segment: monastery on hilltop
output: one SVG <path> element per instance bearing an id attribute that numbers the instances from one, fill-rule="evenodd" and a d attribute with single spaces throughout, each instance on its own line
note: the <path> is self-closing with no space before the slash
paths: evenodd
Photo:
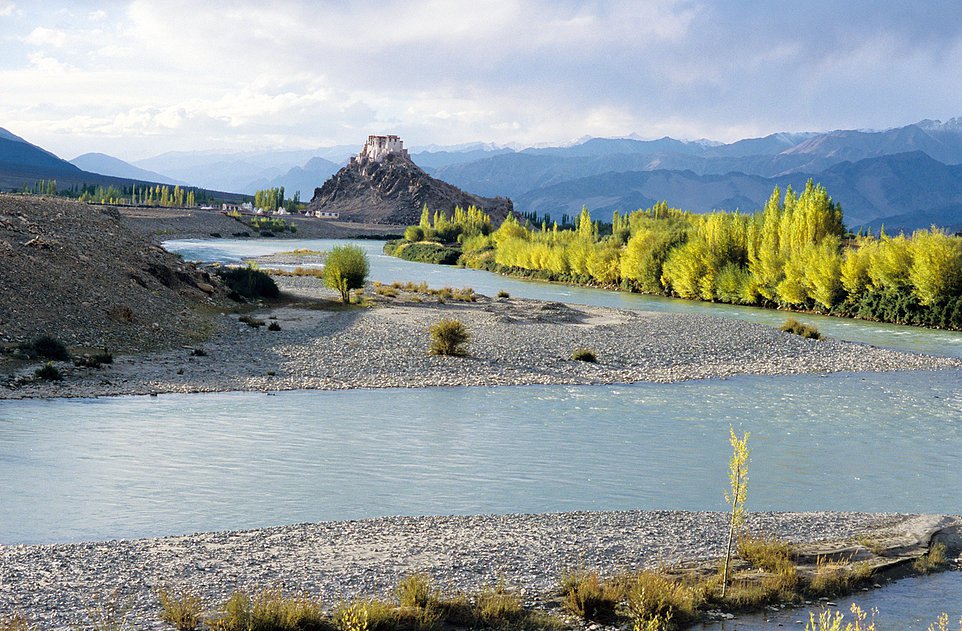
<path id="1" fill-rule="evenodd" d="M 352 157 L 352 162 L 359 161 L 380 162 L 386 155 L 396 154 L 401 156 L 406 159 L 410 159 L 408 152 L 403 147 L 403 141 L 396 135 L 370 135 L 361 151 L 356 157 Z"/>

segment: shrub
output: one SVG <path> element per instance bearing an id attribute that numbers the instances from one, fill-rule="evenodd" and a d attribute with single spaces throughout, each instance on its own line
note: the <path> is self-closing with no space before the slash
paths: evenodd
<path id="1" fill-rule="evenodd" d="M 572 573 L 567 573 L 562 576 L 561 584 L 562 598 L 561 605 L 564 610 L 585 620 L 603 621 L 611 621 L 614 617 L 615 607 L 621 598 L 621 593 L 617 586 L 610 582 L 602 582 L 597 573 L 580 571 Z"/>
<path id="2" fill-rule="evenodd" d="M 423 240 L 425 236 L 424 231 L 420 226 L 410 226 L 405 229 L 404 235 L 404 239 L 411 242 L 419 242 Z"/>
<path id="3" fill-rule="evenodd" d="M 793 551 L 789 543 L 772 538 L 763 539 L 746 536 L 739 539 L 737 548 L 739 556 L 750 564 L 772 573 L 786 573 L 790 571 L 794 572 L 795 566 L 793 559 Z"/>
<path id="4" fill-rule="evenodd" d="M 277 321 L 272 321 L 268 326 L 268 330 L 273 331 L 280 331 L 281 327 Z"/>
<path id="5" fill-rule="evenodd" d="M 61 371 L 49 362 L 46 363 L 46 364 L 35 371 L 35 376 L 40 379 L 47 381 L 59 381 L 63 379 Z"/>
<path id="6" fill-rule="evenodd" d="M 271 589 L 251 597 L 241 592 L 235 592 L 227 602 L 223 605 L 219 616 L 209 621 L 209 626 L 216 631 L 284 631 L 319 630 L 328 628 L 322 607 L 319 602 L 306 596 L 285 597 L 279 590 Z"/>
<path id="7" fill-rule="evenodd" d="M 207 356 L 207 352 L 203 348 L 200 347 L 192 349 L 190 355 L 193 356 L 202 357 Z"/>
<path id="8" fill-rule="evenodd" d="M 61 341 L 54 337 L 46 334 L 42 334 L 26 344 L 21 344 L 19 348 L 31 357 L 38 357 L 55 361 L 69 361 L 70 357 L 69 353 L 65 345 Z"/>
<path id="9" fill-rule="evenodd" d="M 382 296 L 389 297 L 397 297 L 399 294 L 399 290 L 393 286 L 387 285 L 375 284 L 375 293 Z"/>
<path id="10" fill-rule="evenodd" d="M 809 592 L 814 596 L 836 596 L 845 594 L 851 591 L 854 582 L 851 573 L 843 562 L 832 561 L 821 557 L 817 559 L 815 574 L 809 584 Z"/>
<path id="11" fill-rule="evenodd" d="M 680 625 L 694 621 L 697 617 L 697 610 L 703 599 L 695 588 L 655 572 L 645 571 L 638 575 L 629 589 L 627 601 L 629 617 L 643 628 L 647 625 L 661 624 L 666 629 L 670 621 Z M 652 626 L 656 629 L 661 627 Z"/>
<path id="12" fill-rule="evenodd" d="M 251 266 L 239 267 L 224 268 L 218 271 L 219 275 L 232 292 L 248 300 L 256 300 L 262 298 L 272 299 L 278 297 L 280 292 L 274 280 L 266 273 Z"/>
<path id="13" fill-rule="evenodd" d="M 460 289 L 451 290 L 451 299 L 456 301 L 469 302 L 476 302 L 477 298 L 473 288 L 468 287 Z"/>
<path id="14" fill-rule="evenodd" d="M 579 348 L 573 351 L 572 356 L 573 360 L 581 361 L 591 363 L 597 363 L 597 358 L 595 354 L 591 349 L 585 348 Z"/>
<path id="15" fill-rule="evenodd" d="M 788 318 L 780 327 L 781 331 L 790 333 L 801 336 L 807 339 L 821 340 L 822 336 L 818 329 L 813 326 L 802 323 L 793 318 Z"/>
<path id="16" fill-rule="evenodd" d="M 399 621 L 398 609 L 389 603 L 374 599 L 341 602 L 333 612 L 333 626 L 339 631 L 374 631 L 396 629 Z"/>
<path id="17" fill-rule="evenodd" d="M 416 573 L 405 577 L 398 584 L 395 591 L 399 603 L 401 607 L 426 607 L 435 599 L 436 593 L 431 578 L 427 574 L 421 573 Z"/>
<path id="18" fill-rule="evenodd" d="M 327 256 L 324 269 L 324 281 L 327 286 L 338 291 L 341 296 L 342 302 L 346 303 L 350 302 L 350 290 L 362 288 L 369 272 L 369 264 L 365 253 L 360 247 L 352 245 L 346 246 L 335 246 Z"/>
<path id="19" fill-rule="evenodd" d="M 501 290 L 497 292 L 497 298 L 500 298 L 505 299 L 510 298 L 510 293 L 504 290 Z"/>
<path id="20" fill-rule="evenodd" d="M 923 574 L 927 574 L 944 566 L 946 562 L 945 545 L 940 543 L 935 543 L 928 551 L 925 555 L 915 560 L 912 567 L 915 571 Z"/>
<path id="21" fill-rule="evenodd" d="M 452 319 L 443 319 L 429 327 L 431 338 L 429 350 L 431 355 L 456 356 L 463 356 L 467 354 L 466 345 L 470 338 L 467 328 L 460 321 Z"/>
<path id="22" fill-rule="evenodd" d="M 169 624 L 179 631 L 194 631 L 200 628 L 203 621 L 204 607 L 202 599 L 198 596 L 187 591 L 183 591 L 175 595 L 163 588 L 157 592 L 161 607 L 160 619 Z"/>
<path id="23" fill-rule="evenodd" d="M 476 601 L 476 614 L 479 621 L 484 625 L 495 628 L 499 627 L 508 628 L 509 624 L 518 620 L 524 616 L 524 612 L 520 598 L 516 593 L 508 591 L 504 583 L 500 582 L 495 586 L 485 586 L 477 596 Z"/>

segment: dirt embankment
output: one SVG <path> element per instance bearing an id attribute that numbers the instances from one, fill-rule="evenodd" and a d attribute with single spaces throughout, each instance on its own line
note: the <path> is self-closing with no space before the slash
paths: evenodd
<path id="1" fill-rule="evenodd" d="M 261 238 L 260 233 L 249 226 L 249 219 L 236 219 L 218 211 L 193 209 L 143 208 L 122 207 L 117 210 L 131 229 L 157 240 L 180 238 L 242 237 Z M 283 216 L 284 221 L 297 227 L 295 232 L 274 233 L 274 238 L 318 239 L 335 238 L 368 238 L 385 235 L 395 235 L 403 233 L 405 226 L 397 225 L 356 223 L 295 216 Z"/>
<path id="2" fill-rule="evenodd" d="M 209 335 L 215 326 L 209 315 L 231 304 L 218 280 L 155 245 L 129 227 L 116 209 L 89 205 L 64 199 L 0 194 L 0 345 L 10 346 L 42 334 L 53 335 L 71 347 L 108 348 L 112 351 L 142 351 L 175 346 Z"/>

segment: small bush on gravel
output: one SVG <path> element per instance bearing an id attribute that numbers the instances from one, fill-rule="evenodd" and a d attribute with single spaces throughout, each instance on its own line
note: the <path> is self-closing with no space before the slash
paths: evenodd
<path id="1" fill-rule="evenodd" d="M 931 572 L 942 568 L 947 563 L 946 552 L 946 548 L 944 544 L 938 543 L 933 545 L 925 555 L 916 559 L 912 566 L 914 570 L 922 574 L 927 574 Z"/>
<path id="2" fill-rule="evenodd" d="M 682 583 L 657 572 L 645 571 L 637 576 L 629 588 L 627 602 L 629 617 L 644 629 L 646 624 L 652 627 L 656 620 L 662 627 L 654 626 L 654 628 L 673 628 L 693 622 L 698 616 L 698 608 L 703 600 L 701 593 L 696 587 Z"/>
<path id="3" fill-rule="evenodd" d="M 85 355 L 78 358 L 74 362 L 76 366 L 80 367 L 95 368 L 99 368 L 104 364 L 113 364 L 113 355 L 104 348 L 103 352 L 92 355 Z"/>
<path id="4" fill-rule="evenodd" d="M 266 273 L 251 266 L 241 267 L 223 268 L 218 273 L 227 286 L 235 293 L 248 300 L 256 300 L 262 298 L 277 298 L 280 292 L 274 280 Z"/>
<path id="5" fill-rule="evenodd" d="M 431 355 L 454 356 L 463 356 L 467 354 L 466 346 L 470 338 L 467 328 L 460 321 L 452 319 L 443 319 L 429 327 L 431 338 L 429 350 Z"/>
<path id="6" fill-rule="evenodd" d="M 273 331 L 280 331 L 281 327 L 277 321 L 273 321 L 267 326 L 268 330 Z"/>
<path id="7" fill-rule="evenodd" d="M 505 299 L 510 298 L 510 296 L 509 292 L 502 290 L 501 290 L 497 292 L 497 297 L 500 298 Z"/>
<path id="8" fill-rule="evenodd" d="M 38 357 L 50 360 L 59 361 L 69 361 L 70 357 L 69 353 L 65 345 L 58 339 L 49 335 L 44 334 L 35 338 L 28 343 L 20 345 L 20 349 L 30 357 L 33 358 Z"/>
<path id="9" fill-rule="evenodd" d="M 161 606 L 160 619 L 169 624 L 179 631 L 194 631 L 200 628 L 204 619 L 204 604 L 200 597 L 188 591 L 184 591 L 175 594 L 165 589 L 160 589 L 157 594 Z"/>
<path id="10" fill-rule="evenodd" d="M 401 607 L 426 607 L 436 598 L 436 591 L 429 575 L 422 573 L 415 573 L 407 576 L 400 580 L 395 590 L 398 601 Z"/>
<path id="11" fill-rule="evenodd" d="M 561 605 L 564 610 L 585 620 L 604 622 L 613 620 L 617 603 L 621 600 L 621 590 L 614 583 L 601 580 L 596 572 L 579 571 L 563 574 L 561 582 L 562 599 Z"/>
<path id="12" fill-rule="evenodd" d="M 329 628 L 320 603 L 306 596 L 285 597 L 279 590 L 268 589 L 252 597 L 236 591 L 222 607 L 219 615 L 208 622 L 210 628 L 216 631 L 291 631 L 324 630 Z"/>
<path id="13" fill-rule="evenodd" d="M 35 376 L 40 379 L 47 381 L 59 381 L 63 378 L 60 370 L 48 362 L 42 367 L 38 368 L 35 372 Z"/>
<path id="14" fill-rule="evenodd" d="M 813 326 L 802 323 L 793 318 L 788 318 L 780 327 L 781 331 L 790 333 L 801 336 L 807 339 L 821 340 L 822 336 L 818 329 Z"/>
<path id="15" fill-rule="evenodd" d="M 192 350 L 190 354 L 192 356 L 202 357 L 207 356 L 207 352 L 202 348 L 198 347 L 193 349 Z"/>
<path id="16" fill-rule="evenodd" d="M 573 351 L 572 356 L 573 360 L 581 361 L 591 363 L 597 363 L 597 358 L 595 354 L 591 349 L 583 348 L 579 348 Z"/>
<path id="17" fill-rule="evenodd" d="M 505 628 L 524 617 L 524 611 L 520 597 L 517 593 L 507 590 L 503 582 L 499 582 L 496 586 L 485 586 L 476 597 L 476 605 L 477 617 L 482 624 L 494 628 L 501 627 Z"/>
<path id="18" fill-rule="evenodd" d="M 363 288 L 369 272 L 369 264 L 365 253 L 360 247 L 352 245 L 345 246 L 335 246 L 327 256 L 324 269 L 324 281 L 327 286 L 339 292 L 343 303 L 349 303 L 351 290 Z"/>

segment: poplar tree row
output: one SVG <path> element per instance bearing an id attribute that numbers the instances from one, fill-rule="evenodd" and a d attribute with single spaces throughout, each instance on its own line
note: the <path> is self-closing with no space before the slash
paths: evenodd
<path id="1" fill-rule="evenodd" d="M 841 209 L 823 188 L 810 181 L 800 195 L 789 187 L 783 194 L 777 187 L 761 213 L 718 212 L 697 214 L 668 207 L 666 202 L 622 216 L 615 212 L 610 228 L 592 220 L 585 209 L 568 230 L 555 225 L 532 226 L 510 215 L 495 232 L 464 232 L 462 262 L 469 266 L 548 279 L 620 287 L 632 291 L 738 304 L 799 309 L 901 323 L 962 329 L 962 239 L 935 228 L 892 237 L 883 233 L 877 237 L 845 234 Z M 440 223 L 458 223 L 440 216 Z M 425 230 L 426 212 L 420 227 Z"/>

